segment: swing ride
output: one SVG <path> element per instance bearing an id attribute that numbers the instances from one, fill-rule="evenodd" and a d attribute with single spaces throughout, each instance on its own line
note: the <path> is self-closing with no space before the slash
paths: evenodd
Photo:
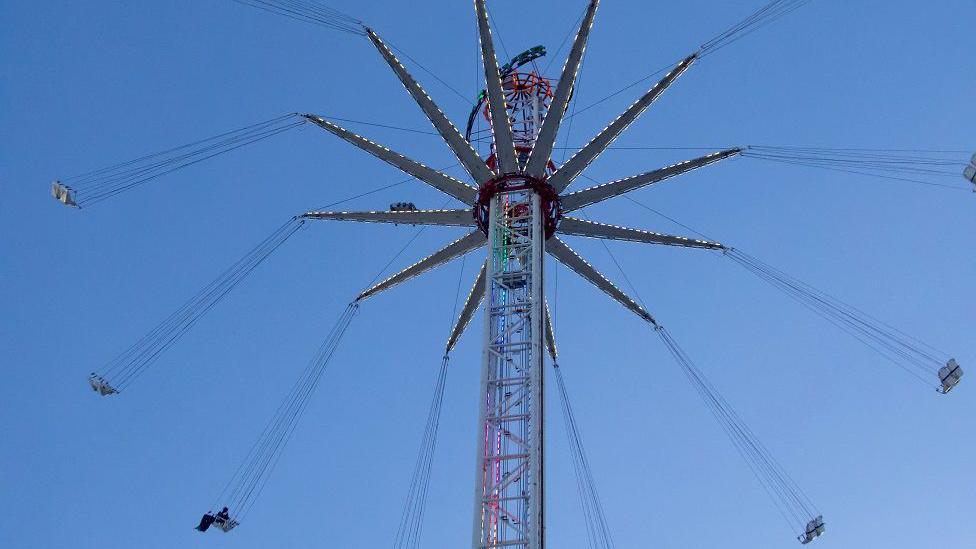
<path id="1" fill-rule="evenodd" d="M 481 307 L 484 345 L 480 375 L 472 536 L 473 549 L 521 548 L 542 549 L 545 545 L 545 428 L 542 410 L 549 379 L 555 379 L 591 537 L 596 545 L 609 546 L 609 532 L 559 366 L 553 326 L 545 296 L 544 258 L 554 258 L 638 317 L 664 345 L 804 545 L 824 535 L 825 523 L 821 513 L 656 317 L 571 248 L 562 237 L 571 236 L 684 248 L 723 255 L 860 341 L 925 384 L 947 395 L 959 385 L 964 373 L 956 359 L 734 247 L 703 238 L 668 234 L 590 221 L 584 208 L 736 157 L 950 187 L 940 178 L 962 175 L 976 188 L 976 154 L 967 165 L 946 152 L 763 146 L 733 146 L 675 164 L 577 190 L 570 188 L 599 156 L 697 62 L 811 1 L 775 0 L 661 72 L 655 84 L 560 166 L 553 158 L 557 135 L 568 114 L 599 0 L 588 1 L 561 73 L 553 80 L 535 63 L 548 54 L 543 46 L 532 47 L 499 68 L 485 0 L 474 0 L 485 82 L 462 134 L 401 62 L 393 47 L 360 21 L 318 3 L 304 0 L 235 0 L 277 14 L 367 38 L 417 104 L 465 172 L 461 179 L 398 153 L 336 123 L 342 118 L 292 113 L 185 145 L 53 183 L 52 196 L 64 205 L 84 209 L 171 172 L 303 126 L 316 126 L 436 189 L 463 205 L 452 209 L 420 209 L 411 202 L 398 202 L 378 211 L 310 211 L 290 219 L 167 318 L 88 380 L 92 390 L 103 396 L 120 395 L 202 317 L 309 221 L 341 221 L 463 228 L 468 232 L 438 251 L 364 290 L 349 304 L 197 529 L 229 532 L 241 523 L 267 482 L 346 331 L 365 300 L 479 249 L 487 253 L 449 336 L 396 546 L 417 547 L 450 353 Z M 481 118 L 488 122 L 486 131 L 475 128 Z M 546 357 L 553 368 L 546 374 Z"/>

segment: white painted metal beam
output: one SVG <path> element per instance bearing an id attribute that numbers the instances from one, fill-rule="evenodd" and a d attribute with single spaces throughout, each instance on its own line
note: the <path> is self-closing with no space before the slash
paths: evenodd
<path id="1" fill-rule="evenodd" d="M 446 353 L 450 353 L 469 324 L 474 314 L 484 298 L 485 293 L 486 265 L 483 264 L 478 276 L 467 297 L 460 314 L 451 334 L 446 346 Z"/>
<path id="2" fill-rule="evenodd" d="M 349 131 L 318 116 L 312 115 L 304 115 L 313 123 L 414 177 L 451 196 L 468 205 L 473 205 L 476 201 L 477 189 L 466 184 L 454 178 L 391 150 L 364 137 Z"/>
<path id="3" fill-rule="evenodd" d="M 568 213 L 579 209 L 626 193 L 706 166 L 738 155 L 743 151 L 739 147 L 717 152 L 694 159 L 685 161 L 663 168 L 611 182 L 584 189 L 561 197 L 560 202 L 563 211 Z"/>
<path id="4" fill-rule="evenodd" d="M 476 222 L 471 209 L 454 209 L 450 210 L 385 211 L 347 212 L 332 212 L 314 211 L 306 213 L 302 217 L 306 219 L 385 223 L 412 225 L 447 226 L 475 226 Z"/>
<path id="5" fill-rule="evenodd" d="M 479 185 L 484 183 L 491 179 L 494 175 L 470 144 L 419 84 L 396 57 L 390 49 L 372 29 L 366 28 L 367 36 L 390 66 L 410 94 L 415 100 L 463 166 Z"/>
<path id="6" fill-rule="evenodd" d="M 358 296 L 356 301 L 361 301 L 393 287 L 474 250 L 484 245 L 487 240 L 480 229 L 474 231 L 427 257 L 368 289 Z"/>
<path id="7" fill-rule="evenodd" d="M 475 7 L 477 15 L 482 56 L 488 94 L 488 103 L 491 116 L 491 123 L 498 164 L 498 170 L 499 174 L 517 173 L 519 168 L 515 153 L 514 140 L 504 93 L 502 87 L 501 76 L 493 42 L 488 17 L 485 0 L 475 0 Z"/>
<path id="8" fill-rule="evenodd" d="M 699 58 L 697 51 L 680 62 L 661 80 L 598 134 L 550 177 L 550 182 L 557 192 L 561 192 L 592 162 L 603 153 L 624 130 L 631 124 L 680 76 Z"/>
<path id="9" fill-rule="evenodd" d="M 546 243 L 546 251 L 559 261 L 593 284 L 602 291 L 649 323 L 656 325 L 656 321 L 644 308 L 618 288 L 574 251 L 557 237 L 553 236 Z"/>
<path id="10" fill-rule="evenodd" d="M 555 339 L 554 329 L 551 315 L 548 303 L 547 299 L 545 302 L 545 329 L 547 350 L 554 363 L 557 359 L 558 354 Z"/>
<path id="11" fill-rule="evenodd" d="M 671 246 L 719 250 L 724 250 L 725 246 L 719 243 L 670 235 L 600 223 L 569 217 L 563 217 L 556 232 L 560 234 L 605 239 L 637 242 Z"/>
<path id="12" fill-rule="evenodd" d="M 526 166 L 526 173 L 532 177 L 541 178 L 545 176 L 547 168 L 564 114 L 571 98 L 575 83 L 582 61 L 589 35 L 599 4 L 599 0 L 591 0 L 564 66 L 552 101 Z"/>

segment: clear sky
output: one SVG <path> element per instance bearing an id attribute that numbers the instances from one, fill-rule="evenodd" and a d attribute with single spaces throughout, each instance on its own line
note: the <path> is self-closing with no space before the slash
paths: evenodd
<path id="1" fill-rule="evenodd" d="M 86 387 L 85 376 L 127 347 L 290 216 L 404 178 L 394 169 L 312 127 L 186 169 L 82 212 L 58 206 L 50 197 L 48 182 L 296 110 L 427 130 L 428 124 L 366 39 L 279 18 L 226 0 L 159 2 L 0 2 L 0 189 L 0 354 L 6 389 L 0 405 L 0 546 L 13 548 L 338 547 L 369 549 L 392 545 L 452 313 L 459 275 L 466 289 L 476 273 L 473 255 L 364 304 L 269 485 L 245 524 L 229 535 L 192 531 L 343 308 L 414 233 L 407 227 L 312 223 L 294 237 L 120 398 L 98 398 Z M 825 514 L 829 530 L 817 547 L 898 549 L 974 547 L 974 390 L 964 381 L 957 392 L 942 398 L 719 254 L 621 243 L 610 246 L 644 299 Z M 954 149 L 976 149 L 972 36 L 976 6 L 971 0 L 815 2 L 709 58 L 687 74 L 617 143 L 636 146 L 717 147 L 751 144 Z M 739 158 L 636 193 L 636 198 L 723 242 L 733 244 L 973 364 L 976 195 Z M 657 339 L 637 319 L 566 270 L 547 265 L 563 367 L 617 547 L 793 548 L 797 541 Z M 587 104 L 694 49 L 759 6 L 757 2 L 606 0 L 600 8 L 577 96 Z M 480 337 L 468 332 L 453 357 L 433 473 L 423 547 L 447 549 L 469 545 Z M 329 4 L 359 17 L 467 96 L 479 90 L 471 1 L 365 2 L 334 0 Z M 510 54 L 542 43 L 554 51 L 584 6 L 583 0 L 489 1 Z M 586 547 L 565 432 L 551 392 L 547 503 L 551 548 Z M 693 155 L 691 151 L 610 151 L 586 173 L 599 181 L 619 178 Z M 434 166 L 452 164 L 449 150 L 434 137 L 360 126 L 356 129 Z M 635 88 L 577 117 L 560 141 L 581 145 L 640 94 Z M 593 219 L 680 234 L 688 232 L 621 199 L 590 209 Z M 400 199 L 437 209 L 445 199 L 416 182 L 346 204 L 349 209 L 382 209 Z M 420 70 L 416 76 L 460 125 L 471 106 Z M 394 266 L 409 265 L 460 231 L 426 230 Z M 622 278 L 600 243 L 569 239 L 613 280 Z"/>

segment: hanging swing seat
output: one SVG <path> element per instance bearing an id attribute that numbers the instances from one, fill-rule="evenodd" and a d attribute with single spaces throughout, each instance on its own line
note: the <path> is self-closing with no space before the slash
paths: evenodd
<path id="1" fill-rule="evenodd" d="M 825 530 L 825 526 L 822 515 L 821 515 L 808 522 L 805 533 L 798 538 L 801 544 L 807 544 L 823 534 Z"/>
<path id="2" fill-rule="evenodd" d="M 976 166 L 972 165 L 965 167 L 963 174 L 966 179 L 971 183 L 976 184 Z"/>
<path id="3" fill-rule="evenodd" d="M 955 359 L 950 359 L 939 371 L 939 377 L 941 384 L 940 392 L 946 394 L 954 388 L 960 381 L 963 374 L 961 366 L 957 363 Z"/>
<path id="4" fill-rule="evenodd" d="M 239 525 L 239 522 L 226 516 L 221 516 L 221 514 L 213 514 L 212 512 L 208 512 L 202 517 L 199 525 L 194 528 L 201 532 L 205 532 L 209 530 L 211 526 L 219 529 L 225 533 L 229 532 L 237 526 Z"/>
<path id="5" fill-rule="evenodd" d="M 214 522 L 214 526 L 218 528 L 225 533 L 229 532 L 237 526 L 239 525 L 239 522 L 233 519 L 228 519 L 222 521 L 218 519 Z"/>
<path id="6" fill-rule="evenodd" d="M 56 181 L 52 183 L 52 195 L 55 199 L 64 204 L 73 207 L 79 207 L 74 198 L 74 191 L 69 187 L 60 183 L 60 181 Z"/>
<path id="7" fill-rule="evenodd" d="M 101 396 L 106 396 L 119 393 L 114 387 L 113 387 L 102 377 L 93 373 L 89 376 L 88 381 L 93 391 L 98 392 Z"/>

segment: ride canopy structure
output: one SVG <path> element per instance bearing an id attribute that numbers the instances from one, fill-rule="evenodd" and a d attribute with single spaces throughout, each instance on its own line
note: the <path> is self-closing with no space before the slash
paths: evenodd
<path id="1" fill-rule="evenodd" d="M 604 242 L 619 240 L 723 257 L 864 344 L 911 377 L 952 399 L 965 379 L 964 358 L 943 351 L 735 247 L 697 233 L 673 234 L 591 220 L 585 209 L 699 171 L 713 174 L 731 159 L 749 159 L 943 186 L 950 175 L 976 186 L 976 153 L 961 162 L 956 152 L 733 145 L 613 180 L 592 180 L 584 173 L 647 111 L 703 59 L 805 5 L 810 0 L 775 0 L 658 73 L 648 88 L 582 146 L 560 160 L 558 138 L 576 114 L 572 107 L 600 1 L 587 1 L 559 74 L 546 74 L 537 63 L 549 54 L 543 46 L 532 47 L 501 63 L 486 0 L 473 1 L 484 87 L 460 130 L 406 66 L 401 53 L 369 25 L 317 2 L 240 0 L 242 4 L 368 39 L 465 173 L 459 177 L 389 148 L 341 124 L 342 119 L 313 113 L 292 113 L 51 184 L 51 196 L 63 205 L 83 210 L 172 172 L 295 129 L 319 128 L 436 190 L 461 206 L 426 209 L 406 200 L 391 203 L 388 208 L 359 211 L 313 209 L 289 219 L 133 345 L 88 376 L 89 390 L 109 400 L 119 399 L 201 319 L 312 220 L 457 228 L 463 234 L 428 256 L 367 287 L 352 300 L 196 527 L 201 533 L 213 529 L 239 536 L 301 421 L 349 327 L 371 298 L 463 257 L 474 257 L 478 270 L 448 336 L 394 547 L 415 547 L 431 543 L 422 536 L 448 371 L 458 368 L 450 356 L 464 332 L 480 333 L 483 342 L 476 410 L 471 549 L 544 548 L 547 544 L 547 418 L 544 405 L 555 393 L 566 430 L 589 546 L 613 548 L 612 517 L 607 517 L 578 419 L 586 411 L 572 405 L 560 358 L 548 284 L 549 260 L 573 273 L 631 313 L 647 329 L 646 338 L 659 340 L 758 481 L 801 545 L 826 537 L 830 515 L 813 504 L 818 490 L 805 491 L 637 293 L 630 277 Z M 571 247 L 566 237 L 596 240 L 605 247 L 629 289 L 622 288 Z"/>

